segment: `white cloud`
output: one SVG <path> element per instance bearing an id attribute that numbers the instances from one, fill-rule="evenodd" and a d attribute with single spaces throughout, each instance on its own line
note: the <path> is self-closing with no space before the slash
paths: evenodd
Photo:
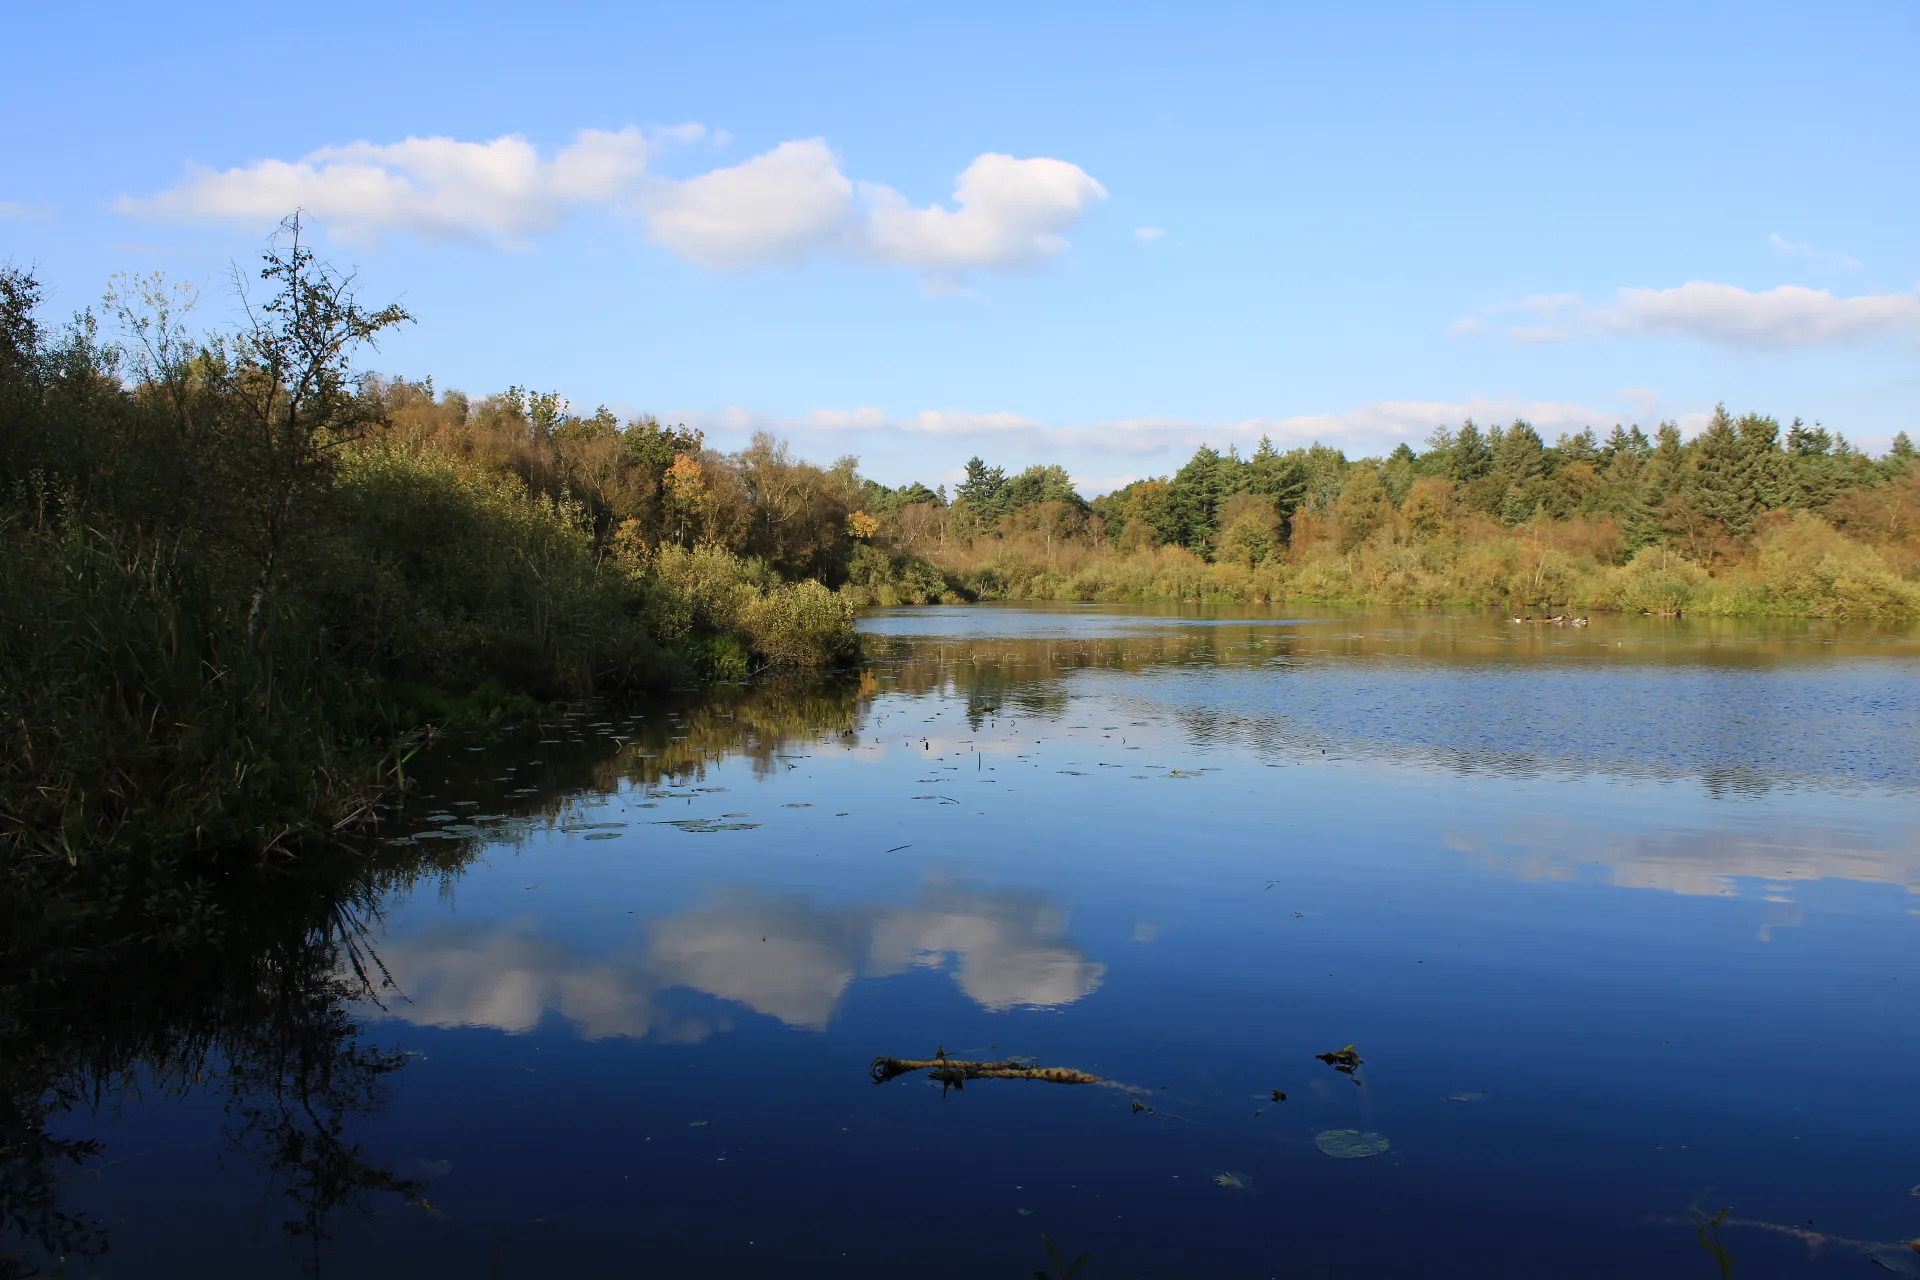
<path id="1" fill-rule="evenodd" d="M 1522 342 L 1562 341 L 1609 332 L 1676 336 L 1747 348 L 1778 349 L 1849 341 L 1882 334 L 1906 332 L 1920 335 L 1920 292 L 1837 297 L 1827 290 L 1787 284 L 1756 293 L 1733 285 L 1695 281 L 1673 288 L 1622 288 L 1609 304 L 1591 305 L 1571 294 L 1537 295 L 1519 303 L 1487 308 L 1484 315 L 1528 311 L 1538 323 L 1505 325 L 1503 331 L 1512 340 Z M 1493 327 L 1476 315 L 1455 322 L 1450 331 L 1457 334 L 1478 333 Z"/>
<path id="2" fill-rule="evenodd" d="M 1621 289 L 1615 304 L 1594 313 L 1601 326 L 1619 331 L 1670 334 L 1744 346 L 1789 347 L 1843 341 L 1889 332 L 1920 332 L 1920 293 L 1837 298 L 1827 290 L 1785 285 L 1757 294 L 1734 286 L 1695 281 L 1673 289 Z"/>
<path id="3" fill-rule="evenodd" d="M 11 201 L 0 201 L 0 220 L 36 221 L 45 219 L 52 212 L 47 206 Z"/>
<path id="4" fill-rule="evenodd" d="M 405 231 L 430 241 L 474 241 L 506 246 L 522 245 L 528 233 L 559 225 L 572 206 L 630 199 L 645 171 L 650 144 L 636 127 L 615 132 L 585 130 L 550 160 L 543 160 L 532 143 L 515 134 L 484 142 L 465 142 L 443 137 L 411 138 L 392 144 L 355 143 L 318 149 L 293 162 L 270 159 L 220 172 L 194 166 L 181 184 L 150 197 L 122 197 L 117 206 L 122 212 L 159 221 L 224 223 L 252 228 L 268 226 L 298 208 L 342 238 L 376 244 L 385 231 Z"/>
<path id="5" fill-rule="evenodd" d="M 1149 242 L 1163 238 L 1166 234 L 1165 229 L 1155 226 L 1142 226 L 1135 228 L 1133 233 L 1136 239 L 1143 242 Z"/>
<path id="6" fill-rule="evenodd" d="M 882 260 L 931 272 L 958 272 L 973 269 L 1009 269 L 1035 265 L 1058 254 L 1065 246 L 1064 232 L 1072 227 L 1089 205 L 1106 197 L 1106 189 L 1073 163 L 1047 158 L 1021 159 L 992 153 L 978 157 L 959 175 L 954 194 L 957 211 L 936 206 L 912 209 L 901 195 L 881 186 L 864 190 L 872 205 L 864 235 L 870 252 Z"/>
<path id="7" fill-rule="evenodd" d="M 1661 400 L 1659 392 L 1653 388 L 1643 387 L 1628 387 L 1620 390 L 1617 394 L 1621 402 L 1635 407 L 1637 411 L 1637 420 L 1644 422 L 1654 421 L 1655 411 Z"/>
<path id="8" fill-rule="evenodd" d="M 1859 269 L 1862 265 L 1858 260 L 1843 252 L 1821 250 L 1808 243 L 1790 241 L 1776 232 L 1769 235 L 1769 244 L 1778 253 L 1808 260 L 1818 265 L 1847 270 Z"/>
<path id="9" fill-rule="evenodd" d="M 823 138 L 792 140 L 737 164 L 678 179 L 649 172 L 649 158 L 670 145 L 731 141 L 724 132 L 689 123 L 652 129 L 587 130 L 549 160 L 518 134 L 478 143 L 440 137 L 322 147 L 294 161 L 270 159 L 222 171 L 193 166 L 181 183 L 157 194 L 119 199 L 120 211 L 152 220 L 265 227 L 298 208 L 333 233 L 365 244 L 398 230 L 432 241 L 467 241 L 519 248 L 532 233 L 558 226 L 575 208 L 596 207 L 641 219 L 649 239 L 685 259 L 705 266 L 740 267 L 797 262 L 816 254 L 920 270 L 940 291 L 961 291 L 956 278 L 975 270 L 1012 270 L 1043 264 L 1066 248 L 1065 234 L 1107 190 L 1078 166 L 1062 160 L 988 153 L 975 158 L 957 178 L 952 205 L 915 206 L 889 186 L 851 180 Z"/>
<path id="10" fill-rule="evenodd" d="M 962 885 L 935 882 L 911 905 L 841 904 L 818 907 L 803 897 L 743 889 L 720 891 L 706 904 L 648 923 L 646 948 L 599 956 L 581 955 L 568 943 L 538 936 L 531 920 L 439 930 L 381 942 L 379 956 L 399 989 L 385 1016 L 433 1026 L 487 1026 L 515 1034 L 532 1031 L 553 1010 L 575 1025 L 582 1038 L 645 1037 L 681 1042 L 701 1040 L 713 1029 L 706 1022 L 674 1015 L 661 993 L 686 987 L 799 1027 L 823 1030 L 834 1017 L 849 986 L 858 978 L 885 978 L 916 968 L 948 969 L 962 992 L 985 1008 L 1052 1007 L 1073 1003 L 1099 987 L 1106 971 L 1066 937 L 1066 914 L 1042 900 L 1018 893 L 969 891 Z"/>
<path id="11" fill-rule="evenodd" d="M 906 429 L 930 434 L 959 436 L 1040 430 L 1040 424 L 1031 418 L 1008 412 L 976 412 L 925 410 L 905 420 L 894 420 L 881 409 L 869 406 L 851 410 L 814 410 L 795 420 L 778 422 L 737 409 L 707 420 L 721 426 L 748 430 L 763 429 L 771 424 L 778 429 L 800 428 L 826 431 Z"/>
<path id="12" fill-rule="evenodd" d="M 656 127 L 648 131 L 649 138 L 660 144 L 690 144 L 709 139 L 717 146 L 724 146 L 732 137 L 724 130 L 710 130 L 703 124 L 696 122 L 686 122 L 680 124 Z"/>
<path id="13" fill-rule="evenodd" d="M 1051 425 L 1011 411 L 983 412 L 928 410 L 899 417 L 870 406 L 852 410 L 818 410 L 789 418 L 732 408 L 717 413 L 675 412 L 669 418 L 705 430 L 719 446 L 761 430 L 797 437 L 805 446 L 842 451 L 857 437 L 863 444 L 885 445 L 891 438 L 940 437 L 957 450 L 972 448 L 995 453 L 1004 465 L 1018 458 L 1064 461 L 1075 476 L 1085 478 L 1082 492 L 1097 493 L 1126 483 L 1147 471 L 1178 463 L 1200 444 L 1248 450 L 1264 435 L 1282 449 L 1318 442 L 1340 448 L 1355 456 L 1387 452 L 1403 440 L 1418 446 L 1436 426 L 1455 426 L 1468 417 L 1485 424 L 1525 418 L 1548 436 L 1643 418 L 1644 396 L 1637 391 L 1622 394 L 1620 407 L 1602 409 L 1572 403 L 1475 396 L 1459 401 L 1382 401 L 1338 412 L 1211 421 L 1179 418 L 1145 418 Z M 1088 470 L 1088 459 L 1129 459 L 1118 478 L 1109 467 Z"/>
<path id="14" fill-rule="evenodd" d="M 844 240 L 853 230 L 853 186 L 822 139 L 790 141 L 739 165 L 720 169 L 683 181 L 655 180 L 641 199 L 650 238 L 690 261 L 711 266 L 747 266 L 773 262 L 792 262 Z"/>

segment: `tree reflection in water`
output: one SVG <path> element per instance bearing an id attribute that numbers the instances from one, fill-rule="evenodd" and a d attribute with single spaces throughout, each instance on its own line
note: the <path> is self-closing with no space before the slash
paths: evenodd
<path id="1" fill-rule="evenodd" d="M 438 798 L 384 804 L 381 828 L 368 839 L 307 853 L 285 868 L 228 865 L 210 852 L 166 851 L 139 863 L 35 862 L 0 844 L 0 1280 L 29 1276 L 108 1252 L 107 1226 L 63 1202 L 63 1183 L 112 1162 L 100 1141 L 60 1137 L 61 1130 L 122 1100 L 151 1094 L 175 1100 L 210 1090 L 224 1094 L 226 1147 L 251 1159 L 290 1204 L 282 1227 L 299 1242 L 307 1270 L 317 1272 L 329 1239 L 349 1217 L 425 1190 L 381 1162 L 353 1134 L 384 1110 L 393 1078 L 408 1059 L 370 1040 L 361 1014 L 392 989 L 387 969 L 366 944 L 384 901 L 426 879 L 457 877 L 485 841 L 394 839 L 458 793 L 470 792 L 525 826 L 556 822 L 578 795 L 616 789 L 628 775 L 689 778 L 735 753 L 767 772 L 791 743 L 850 732 L 874 686 L 871 680 L 833 684 L 771 684 L 647 706 L 645 728 L 621 735 L 568 732 L 522 794 L 500 796 L 497 755 L 523 760 L 553 725 L 504 726 L 465 738 L 419 768 L 420 790 Z M 564 726 L 621 713 L 598 706 L 559 710 Z"/>
<path id="2" fill-rule="evenodd" d="M 384 1106 L 386 1080 L 406 1059 L 367 1042 L 351 1009 L 382 987 L 382 970 L 360 942 L 383 894 L 427 871 L 452 871 L 446 856 L 394 866 L 348 854 L 358 873 L 344 883 L 258 877 L 227 883 L 199 939 L 168 936 L 79 952 L 72 937 L 65 962 L 53 966 L 17 952 L 4 956 L 5 980 L 0 985 L 0 1232 L 0 1278 L 32 1274 L 59 1257 L 98 1257 L 109 1246 L 105 1226 L 63 1205 L 60 1185 L 106 1155 L 100 1143 L 55 1136 L 63 1119 L 148 1093 L 177 1098 L 210 1089 L 224 1093 L 229 1149 L 255 1157 L 292 1206 L 283 1228 L 303 1241 L 311 1268 L 343 1213 L 368 1207 L 379 1197 L 416 1195 L 420 1187 L 372 1158 L 349 1130 Z"/>

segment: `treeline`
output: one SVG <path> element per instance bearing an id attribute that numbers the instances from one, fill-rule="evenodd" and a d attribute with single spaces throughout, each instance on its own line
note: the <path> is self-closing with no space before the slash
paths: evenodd
<path id="1" fill-rule="evenodd" d="M 733 454 L 652 418 L 576 413 L 560 396 L 515 389 L 482 398 L 360 371 L 356 355 L 409 317 L 396 307 L 371 310 L 303 245 L 294 221 L 263 263 L 243 325 L 222 335 L 189 330 L 181 296 L 155 280 L 119 280 L 102 315 L 47 328 L 31 276 L 0 269 L 0 844 L 9 877 L 30 868 L 74 870 L 106 850 L 247 850 L 266 857 L 367 812 L 384 772 L 400 768 L 417 726 L 459 715 L 526 713 L 541 699 L 840 664 L 858 655 L 852 611 L 864 604 L 995 598 L 1378 602 L 1901 617 L 1920 609 L 1920 480 L 1907 436 L 1874 459 L 1817 426 L 1723 413 L 1689 441 L 1672 424 L 1542 440 L 1529 424 L 1437 431 L 1423 447 L 1355 461 L 1330 448 L 1197 451 L 1181 470 L 1087 501 L 1058 466 L 1009 473 L 973 458 L 955 492 L 867 481 L 851 458 L 814 466 L 765 435 Z"/>
<path id="2" fill-rule="evenodd" d="M 1650 439 L 1638 426 L 1563 435 L 1549 446 L 1529 423 L 1436 430 L 1419 452 L 1404 443 L 1385 457 L 1353 460 L 1324 445 L 1281 451 L 1265 438 L 1249 456 L 1202 447 L 1171 477 L 1144 479 L 1088 502 L 1058 467 L 1034 467 L 1013 476 L 974 458 L 951 502 L 920 487 L 888 493 L 875 542 L 893 552 L 893 577 L 855 574 L 855 589 L 876 602 L 958 596 L 1101 599 L 1361 601 L 1424 606 L 1449 604 L 1904 618 L 1920 609 L 1920 476 L 1911 439 L 1901 432 L 1886 457 L 1873 458 L 1824 428 L 1751 414 L 1736 419 L 1720 407 L 1704 430 L 1687 440 L 1673 422 L 1660 424 Z"/>
<path id="3" fill-rule="evenodd" d="M 358 373 L 357 354 L 409 317 L 398 308 L 363 308 L 346 279 L 316 261 L 293 223 L 265 259 L 237 331 L 198 335 L 186 326 L 184 295 L 156 280 L 117 280 L 104 310 L 55 329 L 42 323 L 38 282 L 18 269 L 0 271 L 0 881 L 26 901 L 35 885 L 102 875 L 87 901 L 121 905 L 186 894 L 169 912 L 193 914 L 191 867 L 233 853 L 273 861 L 308 837 L 363 818 L 424 724 L 458 716 L 531 712 L 537 700 L 844 663 L 858 655 L 850 600 L 835 592 L 855 538 L 847 520 L 860 489 L 851 462 L 825 469 L 798 462 L 769 441 L 723 458 L 686 431 L 568 414 L 558 398 L 513 392 L 480 401 Z"/>

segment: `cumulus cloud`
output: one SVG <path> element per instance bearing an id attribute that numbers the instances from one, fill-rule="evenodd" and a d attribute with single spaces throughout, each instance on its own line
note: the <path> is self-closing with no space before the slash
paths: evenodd
<path id="1" fill-rule="evenodd" d="M 347 239 L 376 244 L 386 232 L 403 231 L 426 239 L 523 247 L 532 233 L 558 226 L 575 208 L 599 208 L 640 220 L 649 239 L 688 261 L 717 268 L 796 263 L 815 254 L 918 270 L 946 287 L 969 271 L 1029 269 L 1062 253 L 1067 233 L 1107 190 L 1077 165 L 1059 159 L 986 153 L 973 160 L 957 177 L 951 204 L 915 205 L 890 186 L 851 179 L 823 138 L 790 140 L 743 162 L 678 179 L 652 171 L 649 160 L 669 146 L 728 139 L 695 123 L 657 129 L 587 130 L 549 159 L 518 134 L 478 143 L 440 137 L 323 147 L 293 161 L 269 159 L 223 171 L 192 166 L 182 183 L 150 196 L 120 198 L 120 211 L 153 220 L 265 227 L 296 208 Z"/>
<path id="2" fill-rule="evenodd" d="M 466 142 L 444 137 L 409 138 L 394 144 L 355 143 L 321 148 L 291 162 L 273 159 L 222 171 L 193 167 L 180 185 L 148 197 L 122 197 L 117 208 L 135 216 L 161 221 L 221 223 L 249 227 L 268 226 L 297 208 L 348 240 L 376 244 L 387 231 L 404 231 L 430 241 L 467 241 L 512 246 L 523 244 L 530 233 L 559 225 L 573 205 L 610 202 L 633 194 L 646 170 L 650 145 L 639 129 L 583 130 L 572 144 L 545 160 L 527 139 L 511 134 L 485 142 Z"/>
<path id="3" fill-rule="evenodd" d="M 1828 290 L 1786 284 L 1759 293 L 1727 284 L 1693 281 L 1674 288 L 1621 288 L 1611 303 L 1589 304 L 1572 294 L 1538 295 L 1458 320 L 1450 331 L 1465 335 L 1499 328 L 1514 342 L 1551 342 L 1609 333 L 1675 336 L 1745 348 L 1780 349 L 1844 342 L 1891 333 L 1920 334 L 1920 292 L 1837 297 Z M 1524 312 L 1530 319 L 1494 326 L 1485 316 Z"/>
<path id="4" fill-rule="evenodd" d="M 740 165 L 720 169 L 683 181 L 664 180 L 651 184 L 642 201 L 649 237 L 682 257 L 708 266 L 748 266 L 774 262 L 792 262 L 847 239 L 853 232 L 853 186 L 822 139 L 787 142 Z"/>
<path id="5" fill-rule="evenodd" d="M 1155 226 L 1148 225 L 1135 228 L 1133 233 L 1136 239 L 1143 242 L 1149 242 L 1163 238 L 1166 234 L 1165 229 Z"/>
<path id="6" fill-rule="evenodd" d="M 1035 265 L 1059 253 L 1066 245 L 1063 233 L 1074 225 L 1089 205 L 1107 197 L 1106 188 L 1074 164 L 1050 158 L 1017 159 L 1004 154 L 986 154 L 975 159 L 959 176 L 953 197 L 958 209 L 911 207 L 902 195 L 883 187 L 869 187 L 865 193 L 872 204 L 863 233 L 868 250 L 881 260 L 933 272 L 959 272 L 980 268 L 1008 269 Z"/>

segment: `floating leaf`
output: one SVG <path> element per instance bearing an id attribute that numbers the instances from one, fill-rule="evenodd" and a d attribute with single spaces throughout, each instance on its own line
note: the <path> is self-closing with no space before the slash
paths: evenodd
<path id="1" fill-rule="evenodd" d="M 1337 1159 L 1358 1159 L 1381 1155 L 1389 1149 L 1389 1140 L 1373 1131 L 1362 1132 L 1349 1129 L 1325 1130 L 1315 1136 L 1315 1145 L 1324 1153 Z"/>

